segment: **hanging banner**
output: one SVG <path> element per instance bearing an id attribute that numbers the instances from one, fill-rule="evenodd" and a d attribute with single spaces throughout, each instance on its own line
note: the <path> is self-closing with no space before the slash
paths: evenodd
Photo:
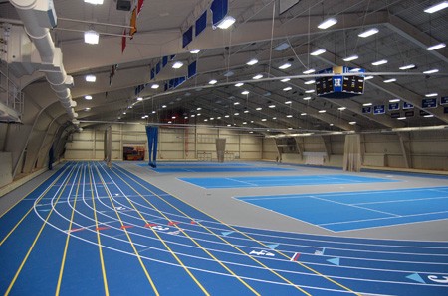
<path id="1" fill-rule="evenodd" d="M 404 102 L 403 103 L 403 110 L 409 109 L 413 109 L 414 107 L 414 105 L 410 103 Z"/>
<path id="2" fill-rule="evenodd" d="M 383 114 L 385 113 L 385 105 L 377 105 L 373 107 L 373 113 L 374 115 Z"/>
<path id="3" fill-rule="evenodd" d="M 399 110 L 400 108 L 400 103 L 398 102 L 394 102 L 396 103 L 389 103 L 388 106 L 388 110 L 391 111 Z"/>

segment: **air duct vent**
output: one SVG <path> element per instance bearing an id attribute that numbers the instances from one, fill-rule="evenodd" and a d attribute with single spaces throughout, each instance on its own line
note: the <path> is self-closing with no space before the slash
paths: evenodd
<path id="1" fill-rule="evenodd" d="M 117 0 L 117 2 L 116 9 L 119 10 L 126 11 L 130 11 L 131 5 L 131 1 L 127 0 Z"/>

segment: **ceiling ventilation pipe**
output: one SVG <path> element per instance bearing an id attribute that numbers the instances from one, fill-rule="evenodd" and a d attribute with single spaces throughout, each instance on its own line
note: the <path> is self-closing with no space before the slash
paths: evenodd
<path id="1" fill-rule="evenodd" d="M 67 112 L 71 120 L 76 124 L 78 114 L 73 111 L 77 104 L 72 99 L 70 88 L 74 85 L 73 76 L 67 75 L 62 62 L 62 51 L 54 46 L 54 43 L 50 34 L 50 28 L 56 27 L 57 21 L 56 13 L 54 9 L 53 0 L 9 0 L 15 7 L 20 17 L 24 24 L 25 30 L 38 51 L 41 58 L 43 67 L 39 70 L 45 72 L 47 80 L 58 97 L 61 103 Z"/>

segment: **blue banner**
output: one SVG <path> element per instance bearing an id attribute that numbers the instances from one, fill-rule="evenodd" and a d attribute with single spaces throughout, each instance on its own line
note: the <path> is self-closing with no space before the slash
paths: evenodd
<path id="1" fill-rule="evenodd" d="M 443 105 L 448 104 L 448 96 L 444 96 L 446 97 L 441 97 L 440 104 Z"/>
<path id="2" fill-rule="evenodd" d="M 398 102 L 394 103 L 389 103 L 388 108 L 389 111 L 393 111 L 401 109 L 400 108 L 400 103 Z"/>
<path id="3" fill-rule="evenodd" d="M 427 99 L 422 99 L 422 108 L 436 108 L 437 106 L 437 99 L 435 98 L 425 98 Z"/>
<path id="4" fill-rule="evenodd" d="M 184 48 L 189 45 L 192 41 L 193 37 L 193 28 L 191 25 L 187 31 L 183 33 L 182 44 L 182 48 Z"/>
<path id="5" fill-rule="evenodd" d="M 196 75 L 197 73 L 197 62 L 195 61 L 191 63 L 188 66 L 188 79 Z"/>
<path id="6" fill-rule="evenodd" d="M 196 20 L 195 25 L 195 37 L 196 37 L 206 29 L 207 21 L 207 11 L 206 11 Z"/>
<path id="7" fill-rule="evenodd" d="M 413 104 L 405 102 L 403 102 L 403 107 L 401 107 L 405 110 L 406 109 L 412 109 L 414 108 Z"/>
<path id="8" fill-rule="evenodd" d="M 371 107 L 369 106 L 367 107 L 362 107 L 362 113 L 365 114 L 370 114 L 371 112 Z"/>
<path id="9" fill-rule="evenodd" d="M 373 114 L 377 115 L 378 114 L 384 114 L 385 112 L 385 105 L 375 105 L 373 108 Z"/>
<path id="10" fill-rule="evenodd" d="M 228 11 L 228 0 L 214 0 L 211 5 L 211 9 L 213 17 L 212 18 L 212 23 L 215 28 L 223 18 L 227 15 Z"/>

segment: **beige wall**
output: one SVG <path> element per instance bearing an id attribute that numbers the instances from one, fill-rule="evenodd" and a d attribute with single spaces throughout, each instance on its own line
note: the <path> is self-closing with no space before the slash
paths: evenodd
<path id="1" fill-rule="evenodd" d="M 448 131 L 444 130 L 438 131 L 423 131 L 408 133 L 404 144 L 408 147 L 411 161 L 409 168 L 435 170 L 448 170 Z M 405 161 L 401 144 L 398 134 L 364 134 L 362 137 L 362 160 L 364 166 L 369 166 L 399 168 L 405 168 Z M 329 153 L 329 157 L 325 157 L 324 161 L 324 165 L 333 166 L 337 167 L 342 166 L 342 161 L 344 142 L 344 136 L 330 136 L 330 147 L 331 151 L 327 151 L 322 137 L 304 137 L 299 140 L 303 145 L 305 152 L 316 152 Z M 263 159 L 276 161 L 278 154 L 274 139 L 263 139 Z M 282 161 L 291 163 L 302 164 L 306 163 L 307 157 L 297 153 L 282 154 Z"/>
<path id="2" fill-rule="evenodd" d="M 239 131 L 224 129 L 212 129 L 203 127 L 193 128 L 170 128 L 163 127 L 159 129 L 158 160 L 216 160 L 215 138 L 226 138 L 226 160 L 240 159 L 245 160 L 265 160 L 276 161 L 278 153 L 274 139 L 264 138 Z M 448 170 L 448 131 L 436 131 L 414 132 L 406 134 L 405 143 L 409 150 L 411 163 L 411 168 L 439 170 Z M 364 134 L 361 138 L 363 166 L 405 168 L 405 161 L 399 135 L 392 134 Z M 309 163 L 312 156 L 325 154 L 323 161 L 324 165 L 338 167 L 342 166 L 344 135 L 326 138 L 327 145 L 325 145 L 323 137 L 310 137 L 298 138 L 301 148 L 305 151 L 304 155 L 297 153 L 283 154 L 282 159 L 283 163 L 293 163 L 302 164 Z M 81 133 L 74 134 L 70 142 L 66 146 L 65 159 L 104 159 L 104 131 L 106 126 L 98 126 L 94 128 L 87 128 Z M 113 125 L 113 148 L 112 159 L 122 159 L 122 146 L 131 144 L 147 146 L 147 140 L 143 125 Z M 145 157 L 149 158 L 146 152 Z"/>
<path id="3" fill-rule="evenodd" d="M 216 159 L 216 152 L 215 139 L 220 138 L 226 138 L 226 152 L 225 156 L 226 160 L 240 159 L 247 160 L 260 160 L 262 157 L 262 138 L 249 134 L 243 134 L 237 131 L 222 129 L 211 129 L 202 127 L 194 128 L 161 127 L 159 129 L 158 152 L 158 159 L 163 160 L 191 160 L 200 159 L 205 160 Z M 94 128 L 87 128 L 81 133 L 74 134 L 66 146 L 65 158 L 70 160 L 91 159 L 99 160 L 104 158 L 104 133 L 106 126 L 98 126 Z M 122 159 L 122 147 L 128 145 L 144 145 L 147 149 L 147 140 L 145 131 L 143 125 L 112 125 L 112 159 Z M 145 159 L 148 159 L 148 154 L 146 150 Z"/>

